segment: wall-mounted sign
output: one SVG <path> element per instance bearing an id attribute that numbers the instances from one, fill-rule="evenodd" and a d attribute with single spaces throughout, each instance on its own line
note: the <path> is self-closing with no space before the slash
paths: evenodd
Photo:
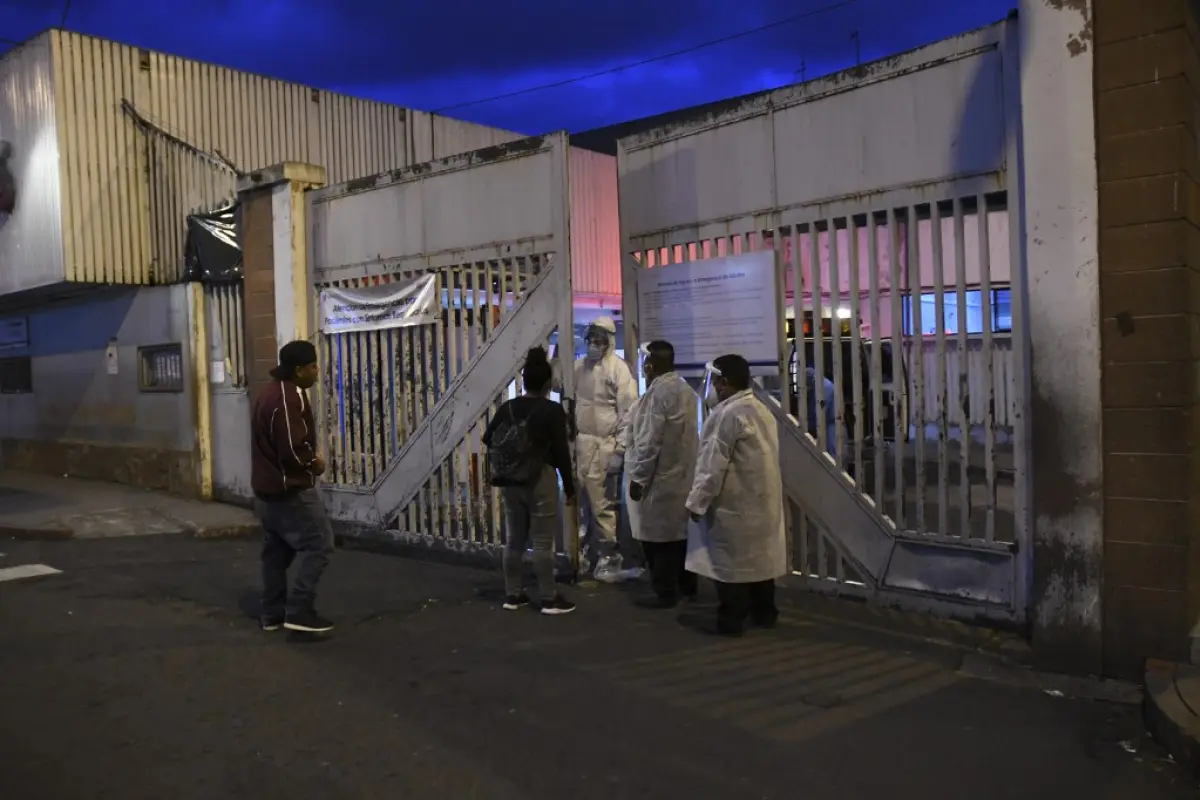
<path id="1" fill-rule="evenodd" d="M 17 317 L 0 320 L 0 350 L 7 350 L 27 347 L 29 343 L 28 328 L 28 319 L 24 317 Z"/>

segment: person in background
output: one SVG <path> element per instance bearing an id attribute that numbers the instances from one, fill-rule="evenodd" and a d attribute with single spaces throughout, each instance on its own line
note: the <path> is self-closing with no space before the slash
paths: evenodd
<path id="1" fill-rule="evenodd" d="M 618 485 L 624 462 L 624 430 L 630 409 L 637 398 L 637 387 L 629 366 L 615 354 L 616 328 L 611 317 L 601 316 L 593 321 L 586 332 L 587 354 L 575 363 L 576 467 L 582 494 L 586 500 L 592 523 L 590 534 L 596 553 L 595 578 L 604 582 L 615 582 L 621 579 L 622 565 L 617 542 L 619 498 L 614 499 L 606 485 Z M 581 549 L 581 578 L 590 571 L 588 548 Z"/>
<path id="2" fill-rule="evenodd" d="M 826 451 L 836 458 L 837 436 L 838 427 L 836 395 L 833 381 L 826 377 L 821 379 L 819 390 L 816 369 L 811 363 L 806 369 L 807 401 L 808 424 L 810 433 L 820 444 L 817 434 L 818 417 L 817 406 L 818 400 L 824 405 L 826 437 Z"/>
<path id="3" fill-rule="evenodd" d="M 316 348 L 306 341 L 292 341 L 279 351 L 279 364 L 271 372 L 272 381 L 255 398 L 251 424 L 252 487 L 255 497 L 255 509 L 265 531 L 261 557 L 263 584 L 261 623 L 263 630 L 272 631 L 280 628 L 316 634 L 331 631 L 334 625 L 315 611 L 316 590 L 334 549 L 332 529 L 316 486 L 327 465 L 316 449 L 316 428 L 308 392 L 319 377 Z M 296 568 L 290 591 L 288 587 L 288 569 L 295 563 Z"/>
<path id="4" fill-rule="evenodd" d="M 772 627 L 779 616 L 775 602 L 775 579 L 787 573 L 783 496 L 776 419 L 750 390 L 750 367 L 740 355 L 724 355 L 707 366 L 712 383 L 705 399 L 711 411 L 703 426 L 693 484 L 685 505 L 698 525 L 689 532 L 687 565 L 690 570 L 715 581 L 719 602 L 715 634 L 741 636 L 747 617 L 760 626 Z"/>
<path id="5" fill-rule="evenodd" d="M 538 590 L 538 608 L 544 615 L 562 615 L 575 611 L 575 605 L 557 593 L 554 573 L 555 535 L 559 527 L 559 476 L 568 502 L 574 497 L 575 491 L 569 451 L 567 417 L 561 405 L 549 399 L 552 383 L 552 368 L 545 349 L 537 346 L 528 352 L 522 372 L 525 394 L 501 404 L 484 433 L 481 441 L 489 450 L 489 471 L 491 484 L 500 488 L 505 511 L 506 543 L 503 559 L 506 594 L 503 609 L 517 610 L 531 603 L 522 586 L 525 552 L 531 545 Z"/>
<path id="6" fill-rule="evenodd" d="M 651 608 L 674 608 L 681 598 L 694 597 L 697 589 L 695 575 L 684 570 L 687 547 L 688 514 L 685 504 L 693 482 L 698 446 L 698 395 L 674 370 L 674 350 L 670 342 L 652 341 L 644 349 L 643 371 L 648 388 L 631 413 L 630 443 L 625 453 L 625 468 L 629 484 L 628 493 L 631 509 L 636 508 L 639 523 L 633 527 L 633 536 L 641 542 L 651 577 L 654 595 L 637 600 L 639 606 Z"/>

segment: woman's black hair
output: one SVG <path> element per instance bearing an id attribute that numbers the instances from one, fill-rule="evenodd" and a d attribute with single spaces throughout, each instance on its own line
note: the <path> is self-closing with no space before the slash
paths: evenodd
<path id="1" fill-rule="evenodd" d="M 546 349 L 538 345 L 528 351 L 522 371 L 522 378 L 526 392 L 533 393 L 539 393 L 545 391 L 552 379 L 552 369 Z"/>

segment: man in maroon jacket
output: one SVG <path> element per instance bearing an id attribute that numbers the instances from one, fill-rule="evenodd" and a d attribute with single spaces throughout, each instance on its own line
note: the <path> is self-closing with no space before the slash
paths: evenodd
<path id="1" fill-rule="evenodd" d="M 333 550 L 333 534 L 316 484 L 326 465 L 316 449 L 316 427 L 307 390 L 315 384 L 319 374 L 315 347 L 307 341 L 291 341 L 279 351 L 279 365 L 270 372 L 273 380 L 255 400 L 252 419 L 252 486 L 256 499 L 255 507 L 265 532 L 262 554 L 263 593 L 261 622 L 263 630 L 285 629 L 313 633 L 332 631 L 333 624 L 316 613 L 314 604 L 317 585 Z M 288 568 L 296 561 L 295 577 L 288 592 Z"/>

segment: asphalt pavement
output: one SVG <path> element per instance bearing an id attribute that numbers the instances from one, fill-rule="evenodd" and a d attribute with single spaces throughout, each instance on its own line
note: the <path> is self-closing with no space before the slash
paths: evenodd
<path id="1" fill-rule="evenodd" d="M 478 800 L 836 799 L 991 800 L 1200 798 L 1200 793 L 1142 731 L 1138 706 L 1088 701 L 964 675 L 962 653 L 787 610 L 780 627 L 731 641 L 709 639 L 691 625 L 711 609 L 703 602 L 686 615 L 633 609 L 627 592 L 609 587 L 575 590 L 579 611 L 558 619 L 498 609 L 500 585 L 493 573 L 371 554 L 339 551 L 326 578 L 320 610 L 340 623 L 332 638 L 310 642 L 255 627 L 256 545 L 167 535 L 62 542 L 0 542 L 0 796 L 7 800 L 241 800 L 351 800 L 373 798 Z"/>

